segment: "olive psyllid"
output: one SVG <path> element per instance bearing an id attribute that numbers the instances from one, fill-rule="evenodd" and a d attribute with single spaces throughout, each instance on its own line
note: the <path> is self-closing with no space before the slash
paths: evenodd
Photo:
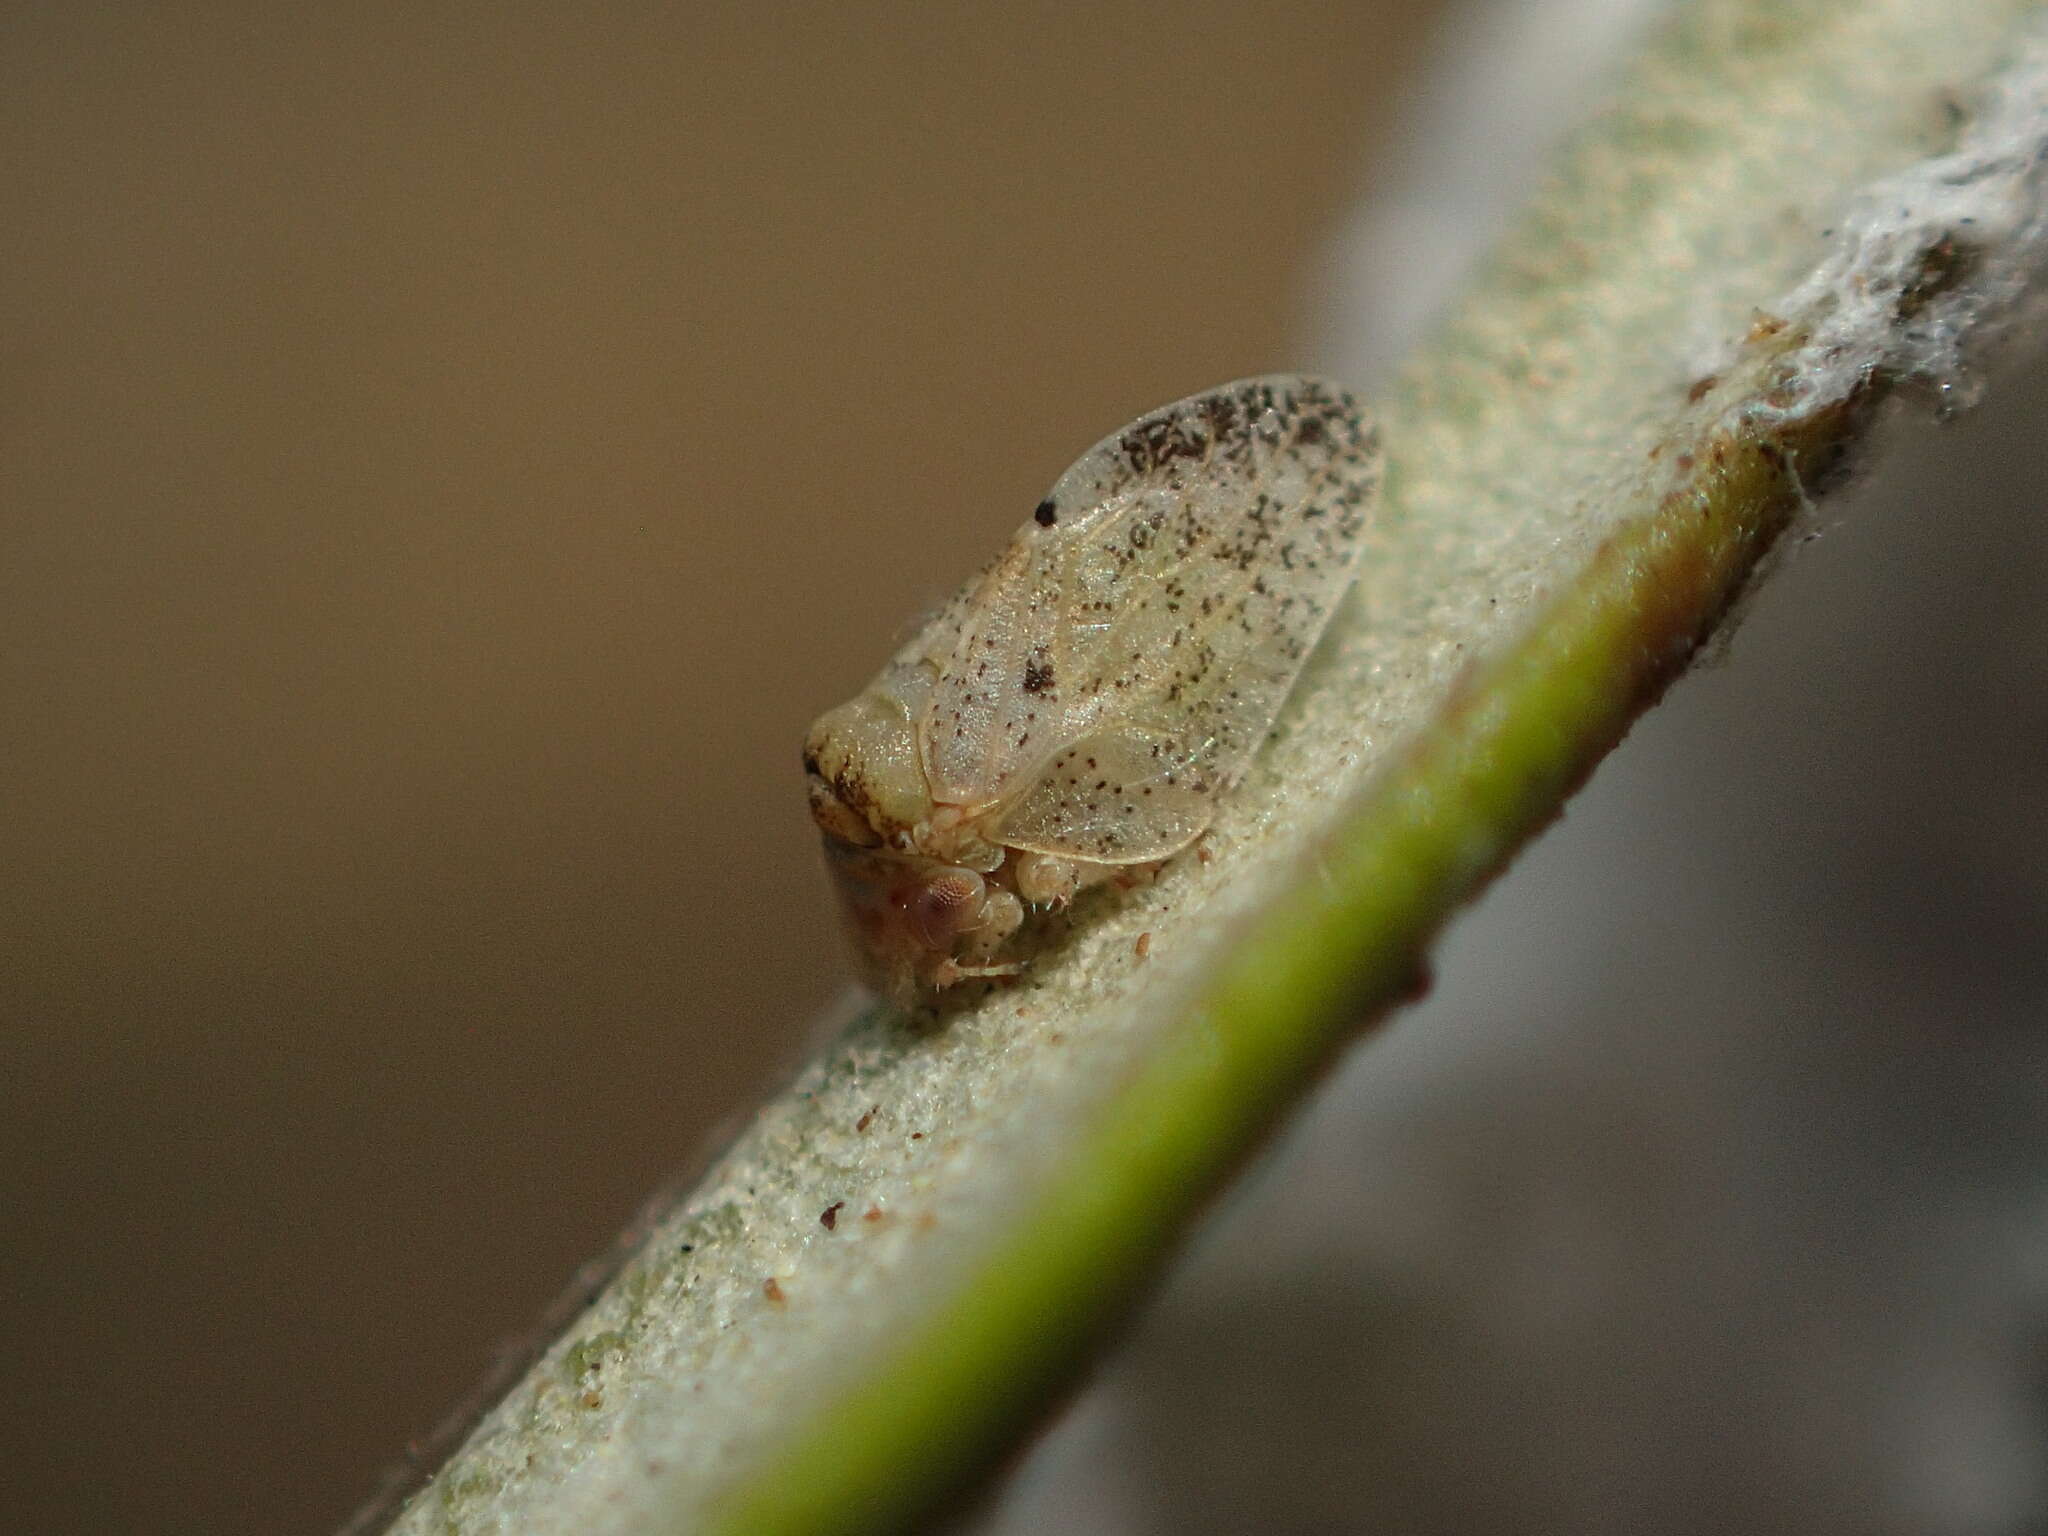
<path id="1" fill-rule="evenodd" d="M 815 722 L 803 753 L 810 803 L 870 985 L 908 1007 L 967 977 L 1016 975 L 1029 960 L 1029 911 L 1062 905 L 1085 886 L 1143 877 L 1198 838 L 1258 747 L 1354 573 L 1382 470 L 1377 432 L 1347 392 L 1311 377 L 1277 376 L 1238 381 L 1156 410 L 1100 442 L 1065 472 L 1001 554 L 946 605 L 860 695 Z"/>

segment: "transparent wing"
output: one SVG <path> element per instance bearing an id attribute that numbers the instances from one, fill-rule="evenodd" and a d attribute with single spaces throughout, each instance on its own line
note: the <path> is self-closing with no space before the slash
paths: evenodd
<path id="1" fill-rule="evenodd" d="M 921 723 L 927 712 L 935 680 L 944 672 L 959 645 L 961 632 L 980 586 L 988 579 L 988 570 L 966 584 L 924 622 L 916 634 L 903 644 L 864 692 L 888 698 L 903 709 L 908 720 Z"/>
<path id="2" fill-rule="evenodd" d="M 1066 472 L 1015 540 L 960 601 L 951 657 L 938 670 L 920 720 L 920 744 L 935 802 L 1001 810 L 996 836 L 1010 846 L 1119 864 L 1165 857 L 1206 827 L 1215 797 L 1241 776 L 1351 577 L 1380 470 L 1377 436 L 1349 395 L 1321 381 L 1287 376 L 1245 380 L 1162 408 L 1100 443 Z"/>

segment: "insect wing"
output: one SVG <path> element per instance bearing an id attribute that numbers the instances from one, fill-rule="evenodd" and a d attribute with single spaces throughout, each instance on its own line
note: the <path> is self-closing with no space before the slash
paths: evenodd
<path id="1" fill-rule="evenodd" d="M 919 732 L 935 799 L 971 806 L 1006 806 L 995 835 L 1009 846 L 1112 864 L 1165 858 L 1207 826 L 1215 798 L 1242 774 L 1352 576 L 1380 467 L 1376 435 L 1348 395 L 1316 380 L 1276 377 L 1238 382 L 1158 410 L 1100 443 L 1063 475 L 1051 495 L 973 591 L 950 660 L 935 679 Z"/>

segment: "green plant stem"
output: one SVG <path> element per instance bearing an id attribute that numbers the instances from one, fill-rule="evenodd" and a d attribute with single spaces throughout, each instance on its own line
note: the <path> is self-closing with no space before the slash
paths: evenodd
<path id="1" fill-rule="evenodd" d="M 1261 759 L 1202 847 L 1146 890 L 1094 905 L 1028 976 L 921 1031 L 877 1011 L 863 1016 L 755 1121 L 395 1523 L 399 1531 L 578 1533 L 879 1531 L 904 1528 L 984 1472 L 1080 1368 L 1224 1176 L 1361 1026 L 1415 988 L 1434 932 L 1547 819 L 1729 611 L 1778 535 L 1855 451 L 1901 379 L 1950 391 L 2029 291 L 2040 262 L 2048 64 L 2026 39 L 2032 4 L 1702 0 L 1647 49 L 1514 234 L 1382 407 L 1392 470 L 1380 549 Z M 1957 149 L 1954 99 L 1979 106 Z"/>

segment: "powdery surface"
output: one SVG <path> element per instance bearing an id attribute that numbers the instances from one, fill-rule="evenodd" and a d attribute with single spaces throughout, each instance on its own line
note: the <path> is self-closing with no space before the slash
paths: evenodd
<path id="1" fill-rule="evenodd" d="M 1366 578 L 1335 625 L 1263 757 L 1207 839 L 1208 861 L 1185 856 L 1152 888 L 1086 905 L 1071 937 L 1027 978 L 922 1033 L 868 1016 L 759 1116 L 617 1282 L 494 1412 L 395 1530 L 628 1531 L 687 1528 L 690 1511 L 872 1367 L 893 1339 L 964 1282 L 993 1239 L 1014 1236 L 1036 1193 L 1181 1010 L 1209 953 L 1297 869 L 1304 850 L 1399 745 L 1425 726 L 1468 665 L 1510 643 L 1610 530 L 1647 504 L 1646 457 L 1758 308 L 1817 324 L 1803 409 L 1883 363 L 1956 381 L 1962 340 L 2011 303 L 2040 234 L 2039 179 L 2048 66 L 2030 52 L 1982 107 L 1966 137 L 1948 89 L 1987 74 L 2025 6 L 1756 4 L 1705 5 L 1649 58 L 1569 158 L 1563 176 L 1383 411 L 1392 474 Z M 1929 249 L 1966 240 L 1973 251 L 1902 341 L 1883 287 L 1925 279 Z M 1872 188 L 1846 222 L 1839 189 Z"/>

